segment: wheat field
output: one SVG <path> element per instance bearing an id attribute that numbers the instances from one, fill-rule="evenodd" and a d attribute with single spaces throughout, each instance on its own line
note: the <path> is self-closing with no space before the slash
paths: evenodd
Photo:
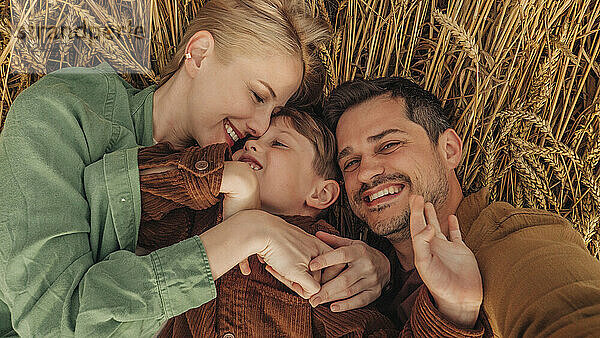
<path id="1" fill-rule="evenodd" d="M 457 173 L 465 191 L 471 192 L 487 185 L 494 200 L 506 201 L 515 205 L 551 210 L 567 218 L 582 235 L 591 253 L 597 257 L 600 253 L 600 167 L 600 1 L 583 0 L 545 1 L 535 0 L 475 1 L 345 0 L 341 1 L 307 0 L 315 16 L 326 18 L 335 36 L 330 44 L 321 48 L 320 54 L 327 71 L 327 91 L 344 81 L 359 77 L 398 75 L 411 79 L 441 98 L 443 103 L 453 109 L 455 128 L 464 141 L 464 157 Z M 111 61 L 125 79 L 140 88 L 157 82 L 159 70 L 166 64 L 188 22 L 202 5 L 203 1 L 173 0 L 118 1 L 114 0 L 19 0 L 18 4 L 0 0 L 0 78 L 2 82 L 1 114 L 3 122 L 11 103 L 18 94 L 44 74 L 56 68 L 81 65 L 94 65 L 104 60 Z M 144 43 L 138 40 L 80 39 L 49 37 L 28 45 L 20 45 L 17 28 L 51 20 L 68 27 L 79 22 L 103 23 L 115 18 L 132 17 L 148 17 L 152 38 Z M 151 67 L 144 67 L 132 55 L 132 50 L 150 55 Z M 33 71 L 23 72 L 23 64 L 34 65 Z M 48 52 L 43 46 L 52 43 L 57 47 Z"/>

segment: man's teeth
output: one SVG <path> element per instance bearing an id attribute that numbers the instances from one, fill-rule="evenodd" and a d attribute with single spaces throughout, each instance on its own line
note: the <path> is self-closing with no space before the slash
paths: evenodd
<path id="1" fill-rule="evenodd" d="M 229 124 L 225 123 L 225 127 L 227 132 L 235 143 L 236 142 L 240 139 L 239 138 L 233 129 Z"/>
<path id="2" fill-rule="evenodd" d="M 386 188 L 382 190 L 368 196 L 369 200 L 369 202 L 371 202 L 376 199 L 390 194 L 395 194 L 399 193 L 402 189 L 402 188 L 395 186 L 391 186 L 393 187 Z"/>
<path id="3" fill-rule="evenodd" d="M 254 163 L 250 162 L 248 162 L 249 165 L 252 169 L 257 171 L 262 169 L 262 168 Z"/>

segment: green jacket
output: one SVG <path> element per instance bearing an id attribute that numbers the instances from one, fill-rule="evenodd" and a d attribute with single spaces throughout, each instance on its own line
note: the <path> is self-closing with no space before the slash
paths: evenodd
<path id="1" fill-rule="evenodd" d="M 204 248 L 199 238 L 195 237 L 143 256 L 134 255 L 141 212 L 139 173 L 137 157 L 138 147 L 152 145 L 152 100 L 154 87 L 138 90 L 125 83 L 109 66 L 103 65 L 93 69 L 77 68 L 66 69 L 47 75 L 18 96 L 12 105 L 0 137 L 0 301 L 0 335 L 43 336 L 65 337 L 70 336 L 152 336 L 165 320 L 211 300 L 217 295 Z"/>

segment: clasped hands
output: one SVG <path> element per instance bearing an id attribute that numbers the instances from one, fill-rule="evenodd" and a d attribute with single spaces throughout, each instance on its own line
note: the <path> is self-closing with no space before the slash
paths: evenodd
<path id="1" fill-rule="evenodd" d="M 457 217 L 451 214 L 448 219 L 448 236 L 443 234 L 434 206 L 430 203 L 425 203 L 422 196 L 410 196 L 410 226 L 415 266 L 422 280 L 432 295 L 435 305 L 440 312 L 457 325 L 466 328 L 472 328 L 476 323 L 483 297 L 482 281 L 475 256 L 463 241 Z M 289 287 L 305 298 L 310 298 L 311 305 L 333 302 L 330 306 L 332 311 L 344 311 L 365 306 L 377 298 L 390 277 L 390 268 L 389 261 L 382 253 L 360 241 L 343 238 L 319 231 L 315 236 L 332 248 L 323 252 L 308 263 L 308 268 L 316 279 L 320 278 L 321 288 L 317 293 L 311 294 L 295 283 L 279 274 L 271 267 L 267 265 L 267 270 Z M 321 274 L 314 273 L 322 270 Z"/>

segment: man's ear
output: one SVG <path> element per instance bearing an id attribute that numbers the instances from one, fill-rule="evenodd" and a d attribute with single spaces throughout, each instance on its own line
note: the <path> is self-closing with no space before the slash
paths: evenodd
<path id="1" fill-rule="evenodd" d="M 184 66 L 191 77 L 195 77 L 199 71 L 203 60 L 214 52 L 214 40 L 212 34 L 206 30 L 202 30 L 197 32 L 191 37 L 186 46 L 184 60 Z"/>
<path id="2" fill-rule="evenodd" d="M 462 141 L 454 129 L 449 128 L 444 131 L 438 138 L 438 148 L 449 169 L 455 169 L 459 164 L 461 160 L 462 156 Z"/>
<path id="3" fill-rule="evenodd" d="M 340 192 L 340 188 L 338 182 L 334 180 L 328 179 L 330 180 L 320 180 L 314 187 L 306 199 L 306 204 L 311 207 L 321 210 L 325 209 L 335 202 L 338 197 Z"/>

